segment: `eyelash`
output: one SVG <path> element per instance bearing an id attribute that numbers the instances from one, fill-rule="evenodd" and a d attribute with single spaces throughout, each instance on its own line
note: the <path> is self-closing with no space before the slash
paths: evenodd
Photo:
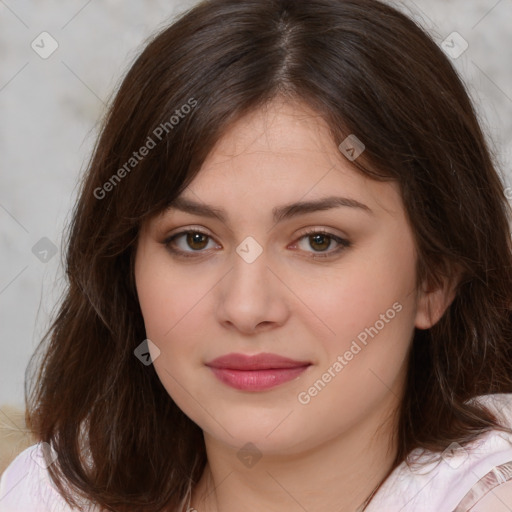
<path id="1" fill-rule="evenodd" d="M 338 254 L 352 245 L 351 242 L 324 230 L 317 230 L 311 229 L 301 235 L 298 241 L 313 235 L 323 235 L 340 244 L 340 247 L 327 253 L 314 253 L 310 257 L 314 259 L 319 259 L 328 258 Z M 211 239 L 213 238 L 206 233 L 198 229 L 190 229 L 170 236 L 161 243 L 173 254 L 182 258 L 196 258 L 201 256 L 204 250 L 194 251 L 184 251 L 171 247 L 171 244 L 178 238 L 184 235 L 191 234 L 199 234 Z"/>

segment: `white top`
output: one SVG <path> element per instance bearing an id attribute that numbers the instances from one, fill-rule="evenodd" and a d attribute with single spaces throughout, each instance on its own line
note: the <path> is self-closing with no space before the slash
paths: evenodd
<path id="1" fill-rule="evenodd" d="M 405 462 L 395 469 L 364 512 L 465 512 L 494 488 L 512 480 L 512 435 L 492 429 L 464 448 L 454 444 L 451 450 L 446 450 L 440 462 L 409 469 Z M 46 443 L 38 443 L 22 451 L 3 473 L 0 482 L 0 512 L 73 512 L 57 491 L 48 475 L 47 468 L 55 456 Z M 478 398 L 496 411 L 506 425 L 512 428 L 512 394 L 485 395 Z M 409 460 L 424 460 L 430 453 L 416 449 L 409 456 Z M 90 506 L 90 512 L 100 512 L 97 508 Z"/>

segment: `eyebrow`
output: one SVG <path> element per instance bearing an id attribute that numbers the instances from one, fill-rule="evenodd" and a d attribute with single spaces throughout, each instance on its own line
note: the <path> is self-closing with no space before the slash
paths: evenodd
<path id="1" fill-rule="evenodd" d="M 272 212 L 274 224 L 300 215 L 318 211 L 323 211 L 335 208 L 344 207 L 353 208 L 374 216 L 374 212 L 366 205 L 354 199 L 344 197 L 330 196 L 323 198 L 309 201 L 297 202 L 273 208 Z M 176 209 L 188 213 L 211 218 L 216 218 L 225 224 L 227 221 L 226 212 L 222 209 L 218 208 L 186 198 L 178 197 L 168 205 L 166 211 Z"/>

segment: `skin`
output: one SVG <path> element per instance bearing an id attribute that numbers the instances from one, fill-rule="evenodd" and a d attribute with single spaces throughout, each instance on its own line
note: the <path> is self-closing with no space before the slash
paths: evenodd
<path id="1" fill-rule="evenodd" d="M 354 511 L 386 475 L 397 450 L 392 436 L 397 424 L 393 414 L 402 398 L 408 351 L 415 328 L 426 329 L 439 320 L 453 298 L 453 291 L 415 289 L 417 252 L 397 184 L 372 181 L 358 172 L 333 142 L 324 121 L 304 104 L 275 100 L 266 108 L 253 112 L 231 126 L 208 157 L 201 170 L 181 196 L 224 209 L 226 221 L 170 209 L 142 226 L 136 254 L 135 278 L 147 336 L 161 352 L 152 351 L 156 373 L 174 401 L 203 430 L 209 463 L 195 489 L 191 505 L 200 512 L 337 510 Z M 219 356 L 234 352 L 249 354 L 268 352 L 313 363 L 301 376 L 264 392 L 238 391 L 219 381 L 205 363 Z M 298 395 L 311 387 L 351 346 L 352 341 L 398 301 L 402 309 L 306 404 L 299 402 Z M 352 198 L 366 205 L 372 212 L 346 206 L 303 214 L 274 224 L 272 208 L 293 202 L 311 200 L 333 195 Z M 186 235 L 175 240 L 172 246 L 191 255 L 190 259 L 174 255 L 163 242 L 171 235 L 198 228 L 211 237 L 187 244 Z M 250 264 L 235 251 L 247 236 L 254 237 L 263 252 Z M 352 243 L 335 254 L 339 245 L 334 239 L 303 236 L 306 229 L 325 230 Z M 236 455 L 250 441 L 262 457 L 248 468 Z M 329 258 L 313 257 L 330 252 Z"/>

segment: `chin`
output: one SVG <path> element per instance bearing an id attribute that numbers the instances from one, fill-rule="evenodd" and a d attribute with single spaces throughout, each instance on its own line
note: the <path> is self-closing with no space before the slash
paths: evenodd
<path id="1" fill-rule="evenodd" d="M 281 414 L 264 416 L 259 415 L 251 416 L 247 414 L 232 416 L 215 417 L 220 424 L 216 422 L 209 421 L 203 426 L 198 421 L 199 425 L 209 437 L 233 447 L 237 452 L 250 443 L 255 446 L 257 450 L 266 454 L 290 454 L 295 453 L 314 444 L 305 431 L 303 421 L 300 425 L 296 423 L 297 417 L 292 420 L 293 412 L 286 420 L 287 414 Z"/>

